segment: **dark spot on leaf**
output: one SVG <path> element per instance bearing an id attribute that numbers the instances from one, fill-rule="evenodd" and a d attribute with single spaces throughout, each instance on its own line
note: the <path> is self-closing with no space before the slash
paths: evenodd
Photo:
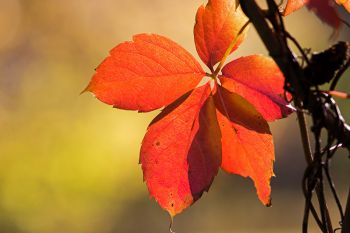
<path id="1" fill-rule="evenodd" d="M 160 142 L 158 140 L 156 143 L 156 146 L 159 146 L 160 144 Z"/>

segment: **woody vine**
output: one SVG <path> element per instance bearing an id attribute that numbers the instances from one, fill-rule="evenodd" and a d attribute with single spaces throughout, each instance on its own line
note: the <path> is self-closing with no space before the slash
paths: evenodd
<path id="1" fill-rule="evenodd" d="M 285 76 L 285 89 L 293 95 L 294 102 L 297 108 L 300 130 L 304 148 L 305 158 L 308 165 L 304 173 L 303 186 L 303 190 L 305 197 L 305 208 L 304 217 L 302 225 L 302 233 L 308 232 L 309 217 L 310 213 L 323 233 L 331 233 L 339 230 L 343 233 L 350 232 L 350 189 L 348 199 L 345 208 L 345 212 L 340 202 L 333 182 L 329 170 L 329 162 L 333 157 L 338 148 L 343 147 L 350 151 L 350 127 L 346 124 L 336 103 L 331 94 L 339 93 L 334 91 L 338 81 L 349 66 L 350 62 L 350 44 L 347 42 L 339 42 L 324 52 L 313 54 L 310 59 L 301 48 L 303 62 L 299 63 L 288 45 L 288 40 L 290 40 L 300 48 L 302 47 L 298 43 L 286 30 L 283 23 L 283 19 L 276 3 L 272 0 L 267 0 L 268 8 L 265 12 L 259 8 L 255 1 L 249 0 L 240 2 L 244 11 L 253 23 L 269 52 L 281 69 Z M 339 210 L 340 227 L 334 228 L 327 208 L 327 201 L 324 194 L 324 182 L 328 182 L 334 198 Z M 319 86 L 327 82 L 331 82 L 330 88 L 328 92 L 320 91 Z M 327 134 L 326 144 L 321 146 L 321 129 L 326 130 Z M 312 133 L 315 141 L 315 148 L 311 149 L 309 137 L 309 129 Z M 305 115 L 312 117 L 312 126 L 308 129 L 306 125 Z M 319 207 L 317 211 L 314 205 L 314 195 L 316 195 L 317 202 Z M 272 28 L 267 24 L 271 22 Z"/>

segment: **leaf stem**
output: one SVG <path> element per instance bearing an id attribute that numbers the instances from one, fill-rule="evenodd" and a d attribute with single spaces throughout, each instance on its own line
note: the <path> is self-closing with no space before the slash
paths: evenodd
<path id="1" fill-rule="evenodd" d="M 305 159 L 307 163 L 307 164 L 311 164 L 313 160 L 311 146 L 309 138 L 309 133 L 307 129 L 307 124 L 306 119 L 304 113 L 300 110 L 302 107 L 300 101 L 296 100 L 294 100 L 294 103 L 297 109 L 297 115 L 299 126 L 302 142 L 303 147 L 304 151 Z"/>
<path id="2" fill-rule="evenodd" d="M 171 233 L 175 233 L 175 231 L 171 228 L 173 227 L 174 219 L 172 215 L 170 215 L 170 219 L 169 232 Z"/>
<path id="3" fill-rule="evenodd" d="M 219 64 L 215 70 L 212 75 L 212 79 L 213 77 L 215 79 L 221 70 L 227 58 L 230 54 L 232 50 L 236 44 L 239 38 L 244 31 L 246 29 L 250 22 L 250 20 L 248 20 L 242 27 L 237 34 L 233 39 L 230 44 Z"/>

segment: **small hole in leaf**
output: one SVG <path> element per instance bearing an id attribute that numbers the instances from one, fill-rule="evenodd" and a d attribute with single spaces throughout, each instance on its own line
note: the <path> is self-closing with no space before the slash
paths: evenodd
<path id="1" fill-rule="evenodd" d="M 172 202 L 171 207 L 174 207 L 174 203 L 173 204 Z"/>

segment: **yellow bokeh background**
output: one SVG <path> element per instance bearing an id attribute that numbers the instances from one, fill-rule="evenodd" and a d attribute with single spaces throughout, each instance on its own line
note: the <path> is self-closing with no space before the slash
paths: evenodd
<path id="1" fill-rule="evenodd" d="M 204 1 L 134 0 L 77 0 L 73 1 L 35 0 L 0 0 L 0 212 L 0 233 L 89 233 L 168 232 L 168 215 L 149 197 L 138 161 L 139 146 L 148 124 L 157 113 L 139 113 L 114 109 L 101 103 L 89 94 L 79 95 L 91 78 L 97 65 L 108 55 L 108 51 L 119 43 L 131 39 L 132 35 L 143 32 L 160 34 L 171 38 L 188 50 L 197 58 L 193 38 L 194 17 L 196 10 Z M 175 219 L 175 230 L 182 233 L 189 232 L 240 232 L 247 233 L 300 232 L 302 219 L 303 201 L 300 185 L 304 164 L 295 114 L 289 118 L 271 124 L 275 140 L 276 154 L 275 177 L 272 182 L 273 190 L 273 206 L 267 209 L 258 201 L 251 181 L 221 172 L 216 179 L 209 193 L 203 195 L 202 199 Z M 286 19 L 287 28 L 303 46 L 316 51 L 326 49 L 333 41 L 329 40 L 333 30 L 322 23 L 312 14 L 306 10 L 301 10 Z M 340 153 L 333 166 L 341 197 L 344 203 L 349 183 L 348 177 L 350 165 L 345 153 Z M 268 54 L 252 27 L 245 43 L 233 54 L 232 58 L 255 53 Z M 350 91 L 349 71 L 339 84 L 339 89 Z M 346 120 L 350 120 L 349 100 L 340 100 Z M 338 40 L 350 40 L 349 28 L 344 27 L 339 36 Z M 341 9 L 342 18 L 349 19 L 348 15 Z M 334 203 L 330 203 L 330 209 L 336 214 Z"/>

